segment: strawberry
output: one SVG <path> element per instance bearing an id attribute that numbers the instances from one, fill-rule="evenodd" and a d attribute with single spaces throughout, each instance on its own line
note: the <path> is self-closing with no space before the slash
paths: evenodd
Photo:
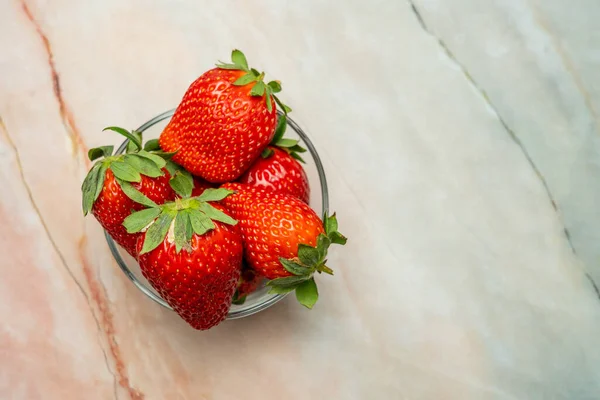
<path id="1" fill-rule="evenodd" d="M 242 270 L 241 274 L 233 300 L 233 304 L 239 305 L 244 304 L 247 296 L 257 290 L 264 278 L 261 276 L 248 266 L 246 262 L 242 262 Z"/>
<path id="2" fill-rule="evenodd" d="M 193 180 L 194 181 L 194 185 L 191 196 L 195 197 L 201 195 L 204 191 L 206 189 L 210 188 L 214 188 L 214 185 L 203 180 L 195 177 Z"/>
<path id="3" fill-rule="evenodd" d="M 126 217 L 130 215 L 133 210 L 139 210 L 145 206 L 151 206 L 175 199 L 175 193 L 169 185 L 170 173 L 166 167 L 168 163 L 162 158 L 165 154 L 146 151 L 141 148 L 141 134 L 135 131 L 130 132 L 118 127 L 105 128 L 121 134 L 130 140 L 125 154 L 119 155 L 112 155 L 114 146 L 105 146 L 91 149 L 88 155 L 91 161 L 97 160 L 86 177 L 82 185 L 83 199 L 83 211 L 85 216 L 91 211 L 95 217 L 114 240 L 130 254 L 136 256 L 136 247 L 137 235 L 127 233 L 122 224 Z"/>
<path id="4" fill-rule="evenodd" d="M 308 180 L 307 176 L 302 166 L 298 161 L 304 162 L 298 153 L 307 151 L 299 145 L 297 140 L 282 138 L 287 122 L 286 116 L 282 115 L 279 119 L 275 135 L 271 142 L 271 145 L 264 150 L 261 155 L 247 171 L 241 177 L 238 182 L 287 194 L 300 199 L 306 203 L 309 203 L 310 192 Z"/>
<path id="5" fill-rule="evenodd" d="M 325 224 L 307 204 L 291 196 L 237 183 L 227 183 L 221 187 L 235 192 L 221 202 L 238 222 L 244 243 L 246 262 L 260 274 L 272 280 L 267 283 L 273 293 L 285 293 L 296 290 L 296 296 L 300 303 L 311 309 L 317 300 L 318 294 L 313 276 L 315 272 L 333 274 L 332 270 L 325 265 L 328 248 L 332 243 L 345 244 L 347 239 L 337 231 L 337 222 L 335 214 L 330 217 L 325 216 Z"/>
<path id="6" fill-rule="evenodd" d="M 132 214 L 126 218 L 123 224 L 129 233 L 146 231 L 138 238 L 137 246 L 139 266 L 144 276 L 170 306 L 192 327 L 199 330 L 206 330 L 218 324 L 225 319 L 228 313 L 241 271 L 243 249 L 241 236 L 235 220 L 223 212 L 223 207 L 218 204 L 212 205 L 208 202 L 220 200 L 232 192 L 222 189 L 207 188 L 200 196 L 190 197 L 192 190 L 191 176 L 187 184 L 177 184 L 178 192 L 183 198 L 178 198 L 173 202 L 157 205 Z"/>
<path id="7" fill-rule="evenodd" d="M 273 137 L 276 123 L 276 108 L 273 104 L 274 100 L 286 113 L 291 110 L 274 95 L 282 89 L 278 81 L 264 82 L 264 74 L 249 68 L 246 58 L 241 51 L 235 49 L 232 53 L 232 64 L 217 63 L 217 68 L 207 71 L 190 85 L 169 123 L 160 135 L 159 144 L 167 152 L 177 152 L 172 159 L 190 172 L 210 182 L 218 183 L 235 180 L 244 172 L 261 153 Z"/>

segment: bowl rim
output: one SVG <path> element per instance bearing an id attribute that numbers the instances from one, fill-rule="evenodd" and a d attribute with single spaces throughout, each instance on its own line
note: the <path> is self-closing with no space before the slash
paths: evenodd
<path id="1" fill-rule="evenodd" d="M 308 136 L 296 122 L 287 115 L 287 125 L 293 129 L 306 146 L 314 161 L 318 174 L 320 183 L 323 215 L 328 214 L 329 204 L 328 187 L 324 169 L 319 154 Z M 163 307 L 173 311 L 172 307 L 163 299 L 141 282 L 129 268 L 119 252 L 117 245 L 105 230 L 105 237 L 113 257 L 122 271 L 137 288 L 149 298 Z M 259 312 L 273 305 L 284 298 L 288 294 L 273 294 L 265 300 L 246 309 L 238 310 L 229 312 L 226 319 L 229 320 L 245 317 Z M 173 116 L 176 109 L 171 109 L 158 115 L 144 123 L 136 130 L 141 133 L 162 121 Z M 118 148 L 115 154 L 122 154 L 125 150 L 130 140 L 126 139 Z M 283 115 L 282 111 L 276 110 L 279 116 Z"/>

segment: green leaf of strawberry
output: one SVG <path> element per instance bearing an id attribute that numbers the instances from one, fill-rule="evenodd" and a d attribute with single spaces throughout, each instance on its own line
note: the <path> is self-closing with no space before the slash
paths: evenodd
<path id="1" fill-rule="evenodd" d="M 126 153 L 129 153 L 136 152 L 141 149 L 142 137 L 142 133 L 134 130 L 133 129 L 130 133 L 136 140 L 135 142 L 131 140 L 127 143 Z"/>
<path id="2" fill-rule="evenodd" d="M 279 81 L 270 81 L 268 84 L 272 91 L 272 93 L 277 93 L 281 92 L 282 89 L 281 84 Z"/>
<path id="3" fill-rule="evenodd" d="M 193 231 L 198 235 L 202 235 L 212 229 L 214 229 L 214 224 L 207 215 L 198 210 L 192 209 L 189 212 L 189 217 Z"/>
<path id="4" fill-rule="evenodd" d="M 144 145 L 143 149 L 148 152 L 151 151 L 160 150 L 159 140 L 157 139 L 150 139 L 152 140 L 148 140 Z"/>
<path id="5" fill-rule="evenodd" d="M 108 157 L 113 154 L 112 153 L 114 148 L 115 147 L 111 145 L 109 146 L 103 146 L 95 148 L 90 149 L 88 152 L 88 157 L 90 161 L 94 161 L 99 158 L 102 157 Z"/>
<path id="6" fill-rule="evenodd" d="M 156 219 L 161 212 L 161 209 L 157 207 L 152 207 L 131 214 L 124 220 L 123 224 L 126 229 L 128 233 L 133 233 L 140 232 L 144 228 L 148 226 L 152 222 Z"/>
<path id="7" fill-rule="evenodd" d="M 266 159 L 274 154 L 273 150 L 267 147 L 268 148 L 265 148 L 261 154 L 261 157 Z"/>
<path id="8" fill-rule="evenodd" d="M 178 212 L 175 219 L 174 230 L 174 239 L 176 247 L 176 252 L 179 253 L 183 247 L 189 247 L 188 243 L 187 234 L 187 229 L 189 218 L 189 213 Z"/>
<path id="9" fill-rule="evenodd" d="M 157 151 L 153 151 L 152 154 L 156 155 L 163 159 L 163 160 L 167 161 L 173 158 L 174 155 L 177 154 L 177 151 L 171 152 Z"/>
<path id="10" fill-rule="evenodd" d="M 128 164 L 123 161 L 115 161 L 110 164 L 110 168 L 113 173 L 115 177 L 123 181 L 130 182 L 141 182 L 141 176 L 139 172 L 132 166 Z"/>
<path id="11" fill-rule="evenodd" d="M 159 168 L 155 162 L 149 159 L 138 154 L 126 154 L 123 159 L 123 161 L 131 166 L 139 173 L 146 176 L 155 178 L 164 175 L 163 171 Z"/>
<path id="12" fill-rule="evenodd" d="M 318 299 L 318 291 L 317 286 L 313 277 L 298 286 L 295 291 L 297 300 L 304 306 L 308 308 L 308 309 L 312 309 L 314 305 Z"/>
<path id="13" fill-rule="evenodd" d="M 108 167 L 109 167 L 107 163 L 102 162 L 99 170 L 97 179 L 96 188 L 93 198 L 97 199 L 101 192 L 103 188 Z"/>
<path id="14" fill-rule="evenodd" d="M 304 244 L 299 244 L 298 249 L 298 257 L 304 265 L 315 265 L 318 263 L 322 256 L 317 248 Z"/>
<path id="15" fill-rule="evenodd" d="M 237 224 L 237 221 L 228 215 L 221 211 L 217 209 L 208 203 L 200 203 L 200 209 L 206 216 L 215 221 L 219 221 L 231 225 Z"/>
<path id="16" fill-rule="evenodd" d="M 187 171 L 181 170 L 177 170 L 174 174 L 169 183 L 175 192 L 183 198 L 190 198 L 194 185 L 192 176 Z"/>
<path id="17" fill-rule="evenodd" d="M 305 266 L 297 262 L 280 257 L 279 259 L 285 269 L 292 274 L 296 276 L 304 276 L 312 274 L 313 271 Z"/>
<path id="18" fill-rule="evenodd" d="M 163 209 L 161 213 L 155 221 L 155 222 L 151 224 L 146 233 L 145 241 L 144 242 L 140 254 L 144 254 L 155 249 L 164 239 L 176 215 L 173 211 Z"/>
<path id="19" fill-rule="evenodd" d="M 136 155 L 146 158 L 150 160 L 155 163 L 157 167 L 161 169 L 165 167 L 167 162 L 166 161 L 163 157 L 162 155 L 166 153 L 161 152 L 157 152 L 151 153 L 145 150 L 140 150 Z"/>
<path id="20" fill-rule="evenodd" d="M 298 145 L 293 146 L 287 149 L 292 153 L 303 153 L 307 151 L 306 149 L 297 144 Z"/>
<path id="21" fill-rule="evenodd" d="M 256 72 L 256 75 L 258 75 L 257 71 L 253 69 L 249 69 L 246 57 L 240 50 L 234 49 L 232 52 L 231 57 L 232 63 L 226 63 L 220 62 L 215 65 L 219 68 L 228 69 L 240 70 L 247 71 Z"/>
<path id="22" fill-rule="evenodd" d="M 283 103 L 277 96 L 273 96 L 276 102 L 284 113 L 285 114 L 287 115 L 288 113 L 292 112 L 292 109 L 288 106 Z"/>
<path id="23" fill-rule="evenodd" d="M 182 169 L 182 167 L 175 163 L 170 160 L 169 159 L 166 163 L 165 168 L 169 173 L 172 178 L 176 173 L 178 171 Z"/>
<path id="24" fill-rule="evenodd" d="M 249 72 L 244 75 L 233 82 L 233 85 L 240 86 L 244 86 L 253 82 L 256 82 L 258 77 L 251 72 Z"/>
<path id="25" fill-rule="evenodd" d="M 302 163 L 305 163 L 304 159 L 298 154 L 296 152 L 292 152 L 291 151 L 290 156 Z"/>
<path id="26" fill-rule="evenodd" d="M 267 109 L 270 113 L 271 112 L 273 107 L 271 98 L 272 96 L 270 88 L 267 85 L 266 98 L 266 103 Z"/>
<path id="27" fill-rule="evenodd" d="M 240 296 L 239 295 L 236 291 L 232 300 L 232 304 L 237 305 L 243 305 L 245 302 L 247 297 L 246 295 Z"/>
<path id="28" fill-rule="evenodd" d="M 275 143 L 276 146 L 283 148 L 291 148 L 297 145 L 298 145 L 299 141 L 294 139 L 292 139 L 282 138 Z"/>
<path id="29" fill-rule="evenodd" d="M 326 214 L 324 217 L 324 227 L 327 235 L 331 242 L 336 244 L 345 245 L 347 240 L 347 238 L 341 234 L 338 230 L 338 224 L 335 212 L 329 218 Z"/>
<path id="30" fill-rule="evenodd" d="M 338 232 L 332 232 L 329 236 L 330 239 L 332 243 L 336 244 L 345 245 L 347 240 L 346 237 L 345 237 Z"/>
<path id="31" fill-rule="evenodd" d="M 328 249 L 331 243 L 331 239 L 327 236 L 322 234 L 320 234 L 317 239 L 317 243 L 316 248 L 318 252 L 318 258 L 323 260 L 327 253 L 327 249 Z"/>
<path id="32" fill-rule="evenodd" d="M 298 140 L 285 138 L 283 137 L 287 127 L 287 118 L 285 113 L 279 117 L 273 138 L 270 143 L 271 146 L 277 147 L 283 150 L 295 159 L 303 163 L 306 163 L 299 154 L 307 151 L 306 149 L 300 146 Z M 266 148 L 261 155 L 262 158 L 269 158 L 273 153 L 271 149 Z"/>
<path id="33" fill-rule="evenodd" d="M 139 232 L 148 227 L 140 255 L 154 250 L 165 238 L 173 223 L 173 238 L 177 253 L 184 249 L 191 250 L 190 241 L 194 234 L 202 235 L 211 230 L 216 228 L 215 221 L 233 226 L 238 222 L 216 207 L 205 201 L 219 201 L 233 192 L 223 189 L 206 189 L 203 194 L 209 192 L 204 198 L 209 200 L 201 200 L 202 196 L 181 199 L 177 197 L 174 202 L 157 205 L 152 202 L 147 204 L 150 208 L 132 214 L 124 220 L 124 225 L 128 233 Z M 125 187 L 132 184 L 122 182 Z"/>
<path id="34" fill-rule="evenodd" d="M 329 217 L 328 217 L 326 213 L 323 218 L 324 224 L 324 228 L 327 235 L 331 234 L 330 233 L 338 230 L 338 224 L 335 212 L 333 215 Z"/>
<path id="35" fill-rule="evenodd" d="M 231 70 L 243 70 L 243 68 L 241 66 L 234 64 L 220 62 L 215 65 L 218 67 L 218 68 Z"/>
<path id="36" fill-rule="evenodd" d="M 248 71 L 249 69 L 246 57 L 245 56 L 240 50 L 234 49 L 232 52 L 231 58 L 234 64 L 239 65 L 244 70 Z"/>
<path id="37" fill-rule="evenodd" d="M 194 233 L 194 232 L 191 221 L 190 214 L 189 210 L 183 210 L 180 212 L 187 214 L 187 217 L 185 222 L 186 224 L 186 241 L 190 241 L 191 240 Z"/>
<path id="38" fill-rule="evenodd" d="M 296 288 L 293 286 L 272 286 L 269 291 L 269 294 L 286 294 L 291 292 L 295 290 Z"/>
<path id="39" fill-rule="evenodd" d="M 283 137 L 285 133 L 287 126 L 287 117 L 284 113 L 284 115 L 279 116 L 277 124 L 275 129 L 275 133 L 271 142 L 271 144 L 275 144 L 280 141 Z"/>
<path id="40" fill-rule="evenodd" d="M 250 95 L 253 96 L 262 96 L 264 95 L 266 86 L 265 85 L 263 81 L 258 81 L 253 87 L 250 92 Z"/>
<path id="41" fill-rule="evenodd" d="M 266 283 L 267 286 L 276 287 L 274 286 L 281 287 L 292 287 L 294 288 L 312 277 L 309 275 L 301 275 L 299 276 L 293 276 L 278 278 L 271 280 Z"/>
<path id="42" fill-rule="evenodd" d="M 96 163 L 92 168 L 86 177 L 82 185 L 82 206 L 84 215 L 87 215 L 91 210 L 94 202 L 97 197 L 96 193 L 100 177 L 99 175 L 102 165 L 101 163 Z"/>
<path id="43" fill-rule="evenodd" d="M 222 200 L 234 192 L 223 188 L 207 188 L 199 197 L 198 195 L 197 200 L 203 202 L 218 201 Z"/>
<path id="44" fill-rule="evenodd" d="M 133 187 L 129 182 L 117 180 L 126 196 L 137 203 L 144 205 L 148 207 L 156 207 L 157 204 Z"/>
<path id="45" fill-rule="evenodd" d="M 142 149 L 142 146 L 140 138 L 139 133 L 136 132 L 135 134 L 122 128 L 114 126 L 111 126 L 104 128 L 103 131 L 110 130 L 118 133 L 124 136 L 130 140 L 137 149 Z"/>

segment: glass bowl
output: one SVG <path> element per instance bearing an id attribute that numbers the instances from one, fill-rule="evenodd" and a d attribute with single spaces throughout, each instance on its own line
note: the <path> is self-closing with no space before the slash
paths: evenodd
<path id="1" fill-rule="evenodd" d="M 307 174 L 311 190 L 310 199 L 310 206 L 321 216 L 328 211 L 328 192 L 326 178 L 320 158 L 314 146 L 304 131 L 288 116 L 287 121 L 288 128 L 284 137 L 299 139 L 303 147 L 307 148 L 308 152 L 302 155 L 306 163 L 303 165 Z M 136 260 L 112 240 L 110 236 L 105 232 L 106 239 L 111 252 L 122 271 L 142 293 L 155 302 L 168 309 L 173 310 L 165 300 L 160 297 L 143 276 Z M 246 301 L 241 305 L 232 305 L 228 315 L 226 319 L 235 319 L 245 317 L 261 311 L 271 306 L 282 299 L 286 295 L 274 294 L 268 294 L 269 288 L 264 285 L 246 297 Z M 144 141 L 158 137 L 174 113 L 174 109 L 156 116 L 136 129 L 143 134 Z M 128 141 L 127 139 L 117 150 L 118 155 L 125 151 Z"/>

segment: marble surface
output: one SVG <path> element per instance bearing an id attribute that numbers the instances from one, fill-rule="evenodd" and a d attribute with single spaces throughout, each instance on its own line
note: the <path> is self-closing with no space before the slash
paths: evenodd
<path id="1" fill-rule="evenodd" d="M 600 298 L 593 281 L 600 282 L 600 216 L 597 206 L 600 195 L 600 3 L 593 0 L 570 2 L 555 0 L 477 0 L 347 1 L 343 3 L 316 1 L 142 1 L 6 0 L 0 3 L 0 274 L 0 398 L 9 399 L 597 399 L 600 390 Z M 97 222 L 81 217 L 79 187 L 89 165 L 84 156 L 88 148 L 116 139 L 100 132 L 107 124 L 133 127 L 176 104 L 191 80 L 236 46 L 244 50 L 252 62 L 284 82 L 283 98 L 294 108 L 294 118 L 309 132 L 322 156 L 330 185 L 331 203 L 350 242 L 330 257 L 337 276 L 320 281 L 321 299 L 313 311 L 304 310 L 290 298 L 251 318 L 227 322 L 208 332 L 196 332 L 139 293 L 114 264 Z"/>

